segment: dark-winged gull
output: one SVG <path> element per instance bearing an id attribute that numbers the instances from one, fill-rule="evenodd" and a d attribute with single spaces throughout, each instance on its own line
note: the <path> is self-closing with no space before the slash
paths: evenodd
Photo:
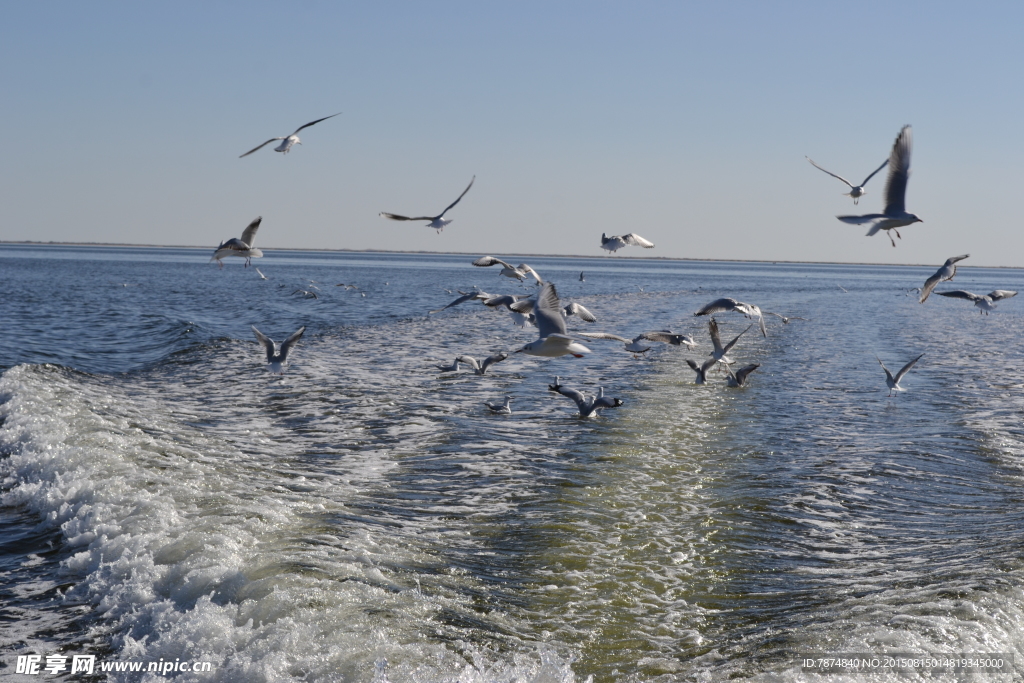
<path id="1" fill-rule="evenodd" d="M 286 154 L 290 151 L 291 147 L 296 144 L 302 144 L 297 133 L 306 128 L 338 115 L 342 112 L 318 119 L 303 125 L 298 128 L 289 136 L 272 138 L 242 155 L 239 158 L 247 156 L 257 151 L 266 145 L 278 140 L 284 141 L 273 150 Z"/>
<path id="2" fill-rule="evenodd" d="M 881 360 L 876 357 L 886 374 L 886 383 L 889 389 L 889 396 L 892 396 L 894 391 L 899 392 L 905 390 L 899 384 L 904 375 L 926 354 L 922 353 L 921 355 L 904 365 L 894 377 Z"/>
<path id="3" fill-rule="evenodd" d="M 473 357 L 465 355 L 461 355 L 457 357 L 456 361 L 469 365 L 477 375 L 484 375 L 490 366 L 496 363 L 503 361 L 508 358 L 508 354 L 504 352 L 500 352 L 490 356 L 479 362 Z"/>
<path id="4" fill-rule="evenodd" d="M 963 299 L 973 301 L 976 307 L 980 309 L 979 313 L 987 314 L 995 308 L 994 302 L 1005 298 L 1016 296 L 1017 292 L 1010 290 L 994 290 L 986 295 L 977 295 L 965 290 L 955 290 L 944 292 L 936 292 L 937 295 L 946 297 Z"/>
<path id="5" fill-rule="evenodd" d="M 236 256 L 245 258 L 245 268 L 249 265 L 252 258 L 258 258 L 263 256 L 262 251 L 253 246 L 256 233 L 262 221 L 262 217 L 257 217 L 243 231 L 241 238 L 232 238 L 220 244 L 211 258 L 211 262 L 215 260 L 223 267 L 222 259 L 228 256 Z"/>
<path id="6" fill-rule="evenodd" d="M 921 291 L 920 303 L 924 303 L 932 292 L 937 284 L 944 281 L 949 281 L 953 279 L 957 270 L 956 263 L 969 257 L 969 253 L 947 259 L 943 265 L 930 277 L 926 281 Z"/>
<path id="7" fill-rule="evenodd" d="M 881 165 L 865 178 L 861 184 L 856 186 L 844 178 L 821 167 L 808 157 L 805 157 L 814 167 L 833 177 L 838 179 L 846 184 L 850 187 L 850 192 L 845 195 L 852 197 L 855 205 L 859 203 L 859 198 L 867 193 L 865 187 L 869 180 L 890 162 L 888 160 L 884 161 Z"/>
<path id="8" fill-rule="evenodd" d="M 686 359 L 687 364 L 696 372 L 695 384 L 705 384 L 707 380 L 707 373 L 718 361 L 713 358 L 709 359 L 699 366 L 692 359 Z"/>
<path id="9" fill-rule="evenodd" d="M 653 243 L 635 233 L 607 237 L 605 233 L 602 234 L 600 247 L 612 253 L 626 246 L 639 246 L 649 249 L 655 246 Z"/>
<path id="10" fill-rule="evenodd" d="M 905 198 L 907 185 L 909 178 L 912 147 L 912 133 L 910 125 L 906 125 L 901 130 L 894 143 L 888 163 L 889 172 L 885 188 L 885 208 L 883 213 L 854 216 L 836 216 L 839 220 L 852 224 L 872 224 L 866 236 L 872 236 L 881 230 L 886 230 L 894 248 L 895 243 L 888 231 L 893 230 L 901 238 L 897 228 L 923 221 L 917 216 L 905 210 Z"/>
<path id="11" fill-rule="evenodd" d="M 428 311 L 429 314 L 437 313 L 446 309 L 471 300 L 485 300 L 493 298 L 491 294 L 477 290 L 472 292 L 467 293 L 457 289 L 462 296 L 441 308 Z"/>
<path id="12" fill-rule="evenodd" d="M 305 330 L 305 326 L 300 328 L 286 339 L 277 349 L 273 340 L 262 333 L 254 326 L 251 327 L 260 344 L 264 347 L 266 354 L 269 371 L 274 374 L 284 375 L 283 366 L 286 364 L 290 349 L 297 343 L 302 336 Z"/>
<path id="13" fill-rule="evenodd" d="M 444 215 L 458 203 L 470 189 L 475 181 L 474 175 L 470 183 L 460 196 L 439 214 L 435 216 L 407 217 L 386 212 L 382 212 L 378 215 L 394 220 L 401 221 L 413 221 L 424 220 L 429 221 L 427 227 L 436 229 L 439 234 L 445 227 L 453 221 L 444 219 Z"/>
<path id="14" fill-rule="evenodd" d="M 538 293 L 533 310 L 540 337 L 537 340 L 525 345 L 516 351 L 543 357 L 557 357 L 565 355 L 572 355 L 578 358 L 591 351 L 567 334 L 566 324 L 554 285 L 547 281 Z"/>
<path id="15" fill-rule="evenodd" d="M 712 314 L 719 312 L 739 312 L 749 319 L 757 318 L 758 319 L 763 336 L 766 337 L 766 331 L 761 310 L 758 306 L 741 302 L 731 298 L 720 298 L 709 303 L 694 313 L 694 316 L 700 316 Z"/>
<path id="16" fill-rule="evenodd" d="M 727 382 L 729 387 L 741 387 L 745 386 L 747 376 L 760 367 L 760 364 L 750 364 L 738 370 L 734 373 L 732 370 L 728 370 Z"/>
<path id="17" fill-rule="evenodd" d="M 573 400 L 579 409 L 579 417 L 586 418 L 597 414 L 598 410 L 605 408 L 614 408 L 623 405 L 623 401 L 617 398 L 605 397 L 603 387 L 599 387 L 597 396 L 589 398 L 581 392 L 560 385 L 560 378 L 556 376 L 554 384 L 549 386 L 549 390 L 556 392 Z"/>

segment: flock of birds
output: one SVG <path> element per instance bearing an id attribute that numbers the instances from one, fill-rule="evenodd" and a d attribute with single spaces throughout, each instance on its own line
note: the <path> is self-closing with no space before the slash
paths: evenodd
<path id="1" fill-rule="evenodd" d="M 698 345 L 692 337 L 667 330 L 647 331 L 630 338 L 603 332 L 569 332 L 566 320 L 573 316 L 592 324 L 598 318 L 579 302 L 561 303 L 554 284 L 546 281 L 525 262 L 515 266 L 494 256 L 482 256 L 471 263 L 478 267 L 500 266 L 499 275 L 522 282 L 532 279 L 539 289 L 528 295 L 493 295 L 474 288 L 441 308 L 429 311 L 430 315 L 469 301 L 480 301 L 490 309 L 507 309 L 517 326 L 537 328 L 537 338 L 513 352 L 547 358 L 570 356 L 581 358 L 591 352 L 580 339 L 617 341 L 637 358 L 650 351 L 654 342 L 695 349 Z M 848 185 L 855 205 L 867 192 L 865 185 L 886 166 L 890 168 L 884 192 L 885 206 L 882 213 L 836 216 L 839 220 L 850 224 L 869 225 L 868 237 L 884 230 L 895 248 L 892 232 L 902 240 L 898 229 L 923 220 L 906 210 L 905 197 L 910 171 L 912 132 L 909 124 L 900 130 L 887 160 L 857 185 L 807 159 L 816 168 Z M 752 321 L 747 328 L 723 345 L 717 320 L 711 316 L 707 325 L 713 352 L 700 363 L 688 358 L 686 362 L 695 373 L 695 384 L 707 384 L 714 369 L 724 372 L 728 387 L 744 387 L 760 364 L 754 363 L 732 370 L 736 362 L 729 356 L 743 336 L 757 324 L 763 337 L 767 337 L 765 314 L 777 317 L 785 324 L 802 318 L 762 310 L 759 306 L 729 298 L 717 298 L 694 313 L 695 317 L 735 311 Z M 981 296 L 964 290 L 934 291 L 940 283 L 953 280 L 959 262 L 970 256 L 966 254 L 949 258 L 920 288 L 920 303 L 925 303 L 931 294 L 972 301 L 985 315 L 995 308 L 995 302 L 1018 294 L 1011 290 L 996 290 Z M 223 267 L 223 259 L 229 256 L 245 258 L 245 267 L 264 254 L 253 244 L 262 220 L 259 216 L 246 227 L 240 238 L 232 238 L 218 246 L 212 258 Z M 581 417 L 595 416 L 600 409 L 621 407 L 623 400 L 604 396 L 603 386 L 592 396 L 563 385 L 558 375 L 548 389 L 573 400 Z M 290 352 L 306 330 L 303 326 L 279 345 L 253 326 L 252 330 L 265 350 L 269 371 L 282 375 Z M 459 372 L 463 366 L 482 376 L 494 365 L 507 359 L 510 354 L 502 351 L 480 360 L 467 355 L 458 355 L 451 364 L 436 366 L 444 373 Z M 394 221 L 424 221 L 439 234 L 453 221 L 444 217 L 465 197 L 475 182 L 475 175 L 459 196 L 437 215 L 412 217 L 385 212 L 378 215 Z M 600 246 L 611 254 L 628 245 L 651 249 L 655 244 L 634 233 L 609 237 L 602 233 Z M 272 138 L 241 156 L 246 157 L 272 142 L 282 141 L 274 150 L 286 154 L 300 141 L 297 134 L 304 129 L 331 118 L 336 114 L 299 126 L 292 135 Z M 920 354 L 903 366 L 894 376 L 876 356 L 885 374 L 890 396 L 903 390 L 899 382 L 925 354 Z M 512 396 L 506 396 L 503 403 L 485 402 L 486 408 L 494 414 L 511 415 Z M 578 280 L 586 282 L 582 271 Z M 267 278 L 257 269 L 260 278 Z"/>

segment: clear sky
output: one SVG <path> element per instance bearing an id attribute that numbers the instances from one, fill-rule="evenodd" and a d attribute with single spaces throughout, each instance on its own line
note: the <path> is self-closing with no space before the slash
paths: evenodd
<path id="1" fill-rule="evenodd" d="M 4 132 L 0 185 L 0 240 L 76 241 L 215 246 L 263 215 L 257 246 L 601 255 L 599 235 L 636 232 L 657 244 L 650 252 L 633 247 L 619 254 L 696 258 L 940 263 L 950 255 L 971 252 L 967 265 L 1024 265 L 1024 241 L 1017 212 L 1022 183 L 1024 3 L 784 2 L 409 2 L 311 2 L 5 3 L 0 32 L 0 118 Z M 810 166 L 803 156 L 858 182 L 885 159 L 902 124 L 913 124 L 915 146 L 906 207 L 926 222 L 905 228 L 895 250 L 885 237 L 836 221 L 836 214 L 880 212 L 885 171 L 872 180 L 858 208 L 843 194 L 845 186 Z M 377 213 L 436 214 L 455 198 L 475 174 L 477 183 L 448 217 L 455 221 L 439 235 L 420 224 L 387 221 Z M 268 138 L 290 133 L 302 123 L 340 111 L 340 116 L 301 132 L 303 144 L 286 156 L 266 148 L 241 160 L 238 156 Z"/>

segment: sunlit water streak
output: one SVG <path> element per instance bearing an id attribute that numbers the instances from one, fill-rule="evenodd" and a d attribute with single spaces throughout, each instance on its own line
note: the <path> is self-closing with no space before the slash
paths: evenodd
<path id="1" fill-rule="evenodd" d="M 0 646 L 4 666 L 18 653 L 83 652 L 123 659 L 205 659 L 215 663 L 214 680 L 584 680 L 819 680 L 800 671 L 795 652 L 1013 652 L 1023 673 L 1022 504 L 1021 304 L 1011 298 L 986 317 L 964 302 L 907 297 L 934 268 L 530 258 L 531 266 L 600 316 L 598 325 L 571 320 L 570 326 L 632 335 L 666 327 L 698 337 L 698 352 L 663 346 L 636 360 L 616 343 L 586 342 L 595 352 L 583 360 L 512 356 L 483 376 L 440 373 L 435 364 L 516 348 L 536 336 L 474 302 L 427 316 L 474 284 L 496 294 L 533 291 L 455 256 L 270 252 L 259 264 L 269 281 L 234 263 L 220 271 L 196 250 L 6 247 L 0 250 L 1 313 L 8 325 L 0 381 L 4 543 L 0 548 L 0 588 L 7 606 Z M 709 353 L 705 321 L 691 312 L 721 295 L 812 320 L 770 324 L 767 340 L 748 331 L 733 354 L 740 363 L 761 362 L 748 387 L 696 386 L 685 360 Z M 303 324 L 308 327 L 283 378 L 266 374 L 251 325 L 280 340 Z M 545 389 L 556 373 L 565 384 L 624 398 L 625 406 L 580 421 L 571 402 Z M 955 285 L 976 291 L 1022 287 L 1020 271 L 962 268 Z M 927 354 L 904 381 L 908 392 L 889 400 L 875 353 L 893 369 L 923 351 Z M 490 416 L 481 403 L 513 395 L 513 416 Z M 740 332 L 748 321 L 731 313 L 718 316 L 726 337 Z M 298 288 L 319 292 L 316 300 L 292 294 Z"/>

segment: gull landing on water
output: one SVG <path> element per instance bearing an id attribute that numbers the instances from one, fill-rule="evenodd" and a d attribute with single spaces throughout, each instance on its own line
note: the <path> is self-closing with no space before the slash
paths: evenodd
<path id="1" fill-rule="evenodd" d="M 748 375 L 759 368 L 761 364 L 752 364 L 739 369 L 734 373 L 730 370 L 728 370 L 727 382 L 729 387 L 742 387 L 746 385 L 746 379 Z"/>
<path id="2" fill-rule="evenodd" d="M 607 237 L 605 233 L 602 234 L 600 247 L 612 253 L 626 246 L 640 246 L 647 249 L 655 247 L 654 243 L 649 241 L 635 233 L 618 236 Z"/>
<path id="3" fill-rule="evenodd" d="M 717 321 L 713 317 L 709 321 L 709 334 L 712 340 L 713 348 L 712 356 L 714 361 L 729 365 L 735 362 L 728 358 L 726 354 L 734 347 L 739 340 L 754 324 L 751 324 L 727 344 L 723 346 L 721 342 Z"/>
<path id="4" fill-rule="evenodd" d="M 835 178 L 839 179 L 850 187 L 850 192 L 845 195 L 853 198 L 855 205 L 859 203 L 859 198 L 867 193 L 865 187 L 869 180 L 890 162 L 888 160 L 884 161 L 877 169 L 867 176 L 861 184 L 856 186 L 844 178 L 821 167 L 808 157 L 804 157 L 816 168 Z"/>
<path id="5" fill-rule="evenodd" d="M 897 246 L 888 231 L 895 231 L 897 236 L 901 238 L 897 228 L 923 221 L 917 216 L 905 210 L 905 195 L 910 173 L 910 166 L 912 147 L 912 128 L 908 125 L 903 127 L 894 143 L 888 163 L 889 173 L 884 191 L 885 197 L 885 208 L 883 214 L 869 214 L 857 216 L 836 216 L 841 221 L 852 224 L 872 224 L 866 236 L 872 236 L 881 230 L 886 230 L 893 247 Z"/>
<path id="6" fill-rule="evenodd" d="M 969 257 L 969 254 L 948 258 L 943 265 L 937 272 L 927 279 L 921 291 L 920 303 L 924 303 L 927 299 L 937 284 L 944 281 L 950 281 L 954 278 L 956 271 L 956 263 Z"/>
<path id="7" fill-rule="evenodd" d="M 516 351 L 543 357 L 559 357 L 565 355 L 571 355 L 582 359 L 583 354 L 591 352 L 588 348 L 577 342 L 567 334 L 566 324 L 554 285 L 546 282 L 538 293 L 533 310 L 540 337 L 535 341 L 525 345 Z"/>
<path id="8" fill-rule="evenodd" d="M 394 220 L 403 221 L 411 221 L 424 220 L 429 221 L 427 227 L 436 229 L 438 234 L 443 230 L 443 228 L 452 222 L 443 218 L 445 214 L 457 204 L 469 190 L 475 181 L 474 175 L 470 183 L 460 196 L 440 213 L 436 216 L 428 217 L 407 217 L 386 212 L 382 212 L 378 215 Z"/>
<path id="9" fill-rule="evenodd" d="M 279 140 L 284 141 L 274 149 L 274 151 L 286 154 L 290 151 L 291 147 L 296 144 L 302 144 L 297 133 L 306 128 L 333 117 L 341 114 L 339 113 L 316 120 L 299 127 L 290 136 L 272 138 L 253 149 L 240 156 L 242 158 L 251 154 L 272 142 Z"/>
<path id="10" fill-rule="evenodd" d="M 995 309 L 994 302 L 1006 298 L 1010 298 L 1016 296 L 1017 292 L 1010 290 L 994 290 L 986 295 L 979 295 L 963 290 L 955 290 L 944 292 L 935 292 L 940 296 L 963 299 L 973 301 L 976 307 L 980 308 L 979 313 L 983 313 L 987 315 L 990 311 Z"/>
<path id="11" fill-rule="evenodd" d="M 549 386 L 549 390 L 556 392 L 573 400 L 579 409 L 579 417 L 586 418 L 597 414 L 598 410 L 605 408 L 614 408 L 623 405 L 623 401 L 617 398 L 605 397 L 603 387 L 599 387 L 597 395 L 588 399 L 586 395 L 578 391 L 564 387 L 560 383 L 560 378 L 556 376 L 554 384 Z"/>
<path id="12" fill-rule="evenodd" d="M 504 351 L 490 356 L 479 362 L 473 357 L 465 355 L 461 355 L 456 358 L 456 362 L 464 363 L 471 367 L 477 375 L 484 375 L 490 366 L 494 364 L 505 360 L 509 356 Z"/>
<path id="13" fill-rule="evenodd" d="M 902 367 L 894 377 L 881 360 L 876 357 L 886 374 L 886 383 L 889 389 L 889 396 L 891 397 L 894 391 L 899 392 L 905 390 L 899 384 L 904 375 L 926 354 L 922 354 L 915 358 Z"/>
<path id="14" fill-rule="evenodd" d="M 210 262 L 215 260 L 219 262 L 221 268 L 224 268 L 222 259 L 228 256 L 236 256 L 245 258 L 245 268 L 250 265 L 251 258 L 258 258 L 263 256 L 262 251 L 253 247 L 256 233 L 262 221 L 262 217 L 256 217 L 246 228 L 243 232 L 241 238 L 232 238 L 220 244 Z"/>
<path id="15" fill-rule="evenodd" d="M 287 338 L 277 349 L 274 341 L 262 333 L 254 326 L 251 327 L 259 342 L 264 348 L 266 353 L 269 371 L 274 374 L 284 375 L 283 365 L 286 364 L 288 355 L 291 348 L 296 344 L 303 334 L 305 330 L 305 325 Z"/>

